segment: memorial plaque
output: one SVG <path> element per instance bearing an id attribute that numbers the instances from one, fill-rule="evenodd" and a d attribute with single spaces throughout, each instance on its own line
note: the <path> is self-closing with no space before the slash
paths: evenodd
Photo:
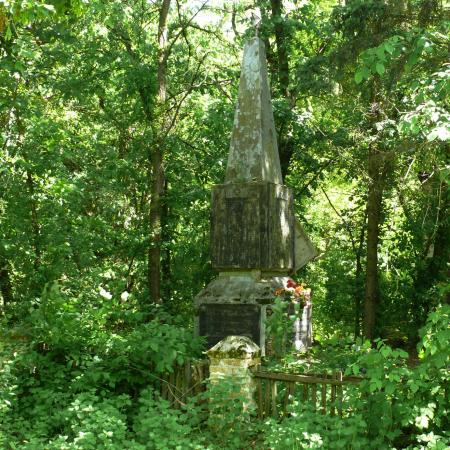
<path id="1" fill-rule="evenodd" d="M 207 348 L 210 348 L 226 337 L 232 335 L 236 335 L 247 336 L 260 346 L 264 343 L 261 342 L 261 306 L 252 304 L 203 304 L 199 310 L 199 334 L 206 337 L 207 341 Z"/>

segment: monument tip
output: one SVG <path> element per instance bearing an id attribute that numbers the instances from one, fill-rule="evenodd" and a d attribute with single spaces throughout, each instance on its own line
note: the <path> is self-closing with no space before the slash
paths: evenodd
<path id="1" fill-rule="evenodd" d="M 242 64 L 237 107 L 236 108 L 225 180 L 226 183 L 239 182 L 270 182 L 282 185 L 282 179 L 273 114 L 268 77 L 266 57 L 264 43 L 257 35 L 245 42 Z"/>

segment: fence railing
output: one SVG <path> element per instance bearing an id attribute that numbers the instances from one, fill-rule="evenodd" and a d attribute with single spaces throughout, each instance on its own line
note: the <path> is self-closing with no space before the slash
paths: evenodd
<path id="1" fill-rule="evenodd" d="M 279 418 L 287 416 L 296 404 L 308 404 L 312 409 L 331 416 L 343 414 L 343 400 L 348 385 L 361 382 L 364 378 L 352 376 L 343 376 L 343 372 L 337 372 L 333 374 L 299 374 L 265 371 L 260 369 L 253 372 L 253 376 L 256 384 L 256 401 L 259 419 L 270 417 Z M 173 408 L 178 409 L 185 405 L 188 398 L 196 395 L 206 390 L 206 381 L 209 376 L 209 361 L 204 359 L 199 361 L 186 361 L 183 365 L 175 366 L 173 371 L 161 377 L 159 390 L 162 398 L 168 400 Z"/>
<path id="2" fill-rule="evenodd" d="M 256 400 L 259 418 L 271 417 L 278 418 L 288 415 L 289 405 L 294 406 L 296 402 L 310 405 L 313 410 L 319 411 L 323 414 L 329 414 L 333 416 L 337 413 L 342 416 L 343 410 L 343 401 L 346 385 L 362 381 L 361 377 L 343 376 L 342 372 L 337 372 L 331 375 L 321 374 L 298 374 L 271 372 L 259 370 L 254 372 L 257 390 Z"/>
<path id="3" fill-rule="evenodd" d="M 160 383 L 160 395 L 170 403 L 173 408 L 178 409 L 185 405 L 188 398 L 205 391 L 206 387 L 204 382 L 209 376 L 209 360 L 201 360 L 199 361 L 187 361 L 182 365 L 175 366 L 172 372 L 164 375 L 159 379 Z"/>

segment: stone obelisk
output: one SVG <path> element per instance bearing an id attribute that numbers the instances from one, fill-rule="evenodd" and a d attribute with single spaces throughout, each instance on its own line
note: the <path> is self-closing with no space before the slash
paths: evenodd
<path id="1" fill-rule="evenodd" d="M 212 264 L 220 275 L 195 297 L 197 333 L 207 338 L 208 348 L 230 335 L 245 335 L 260 346 L 263 354 L 265 345 L 264 325 L 267 305 L 273 302 L 275 289 L 286 287 L 288 277 L 316 255 L 316 250 L 294 217 L 292 190 L 283 184 L 271 101 L 264 44 L 257 36 L 245 43 L 240 80 L 238 103 L 235 114 L 228 161 L 224 184 L 214 186 L 212 192 L 211 237 Z"/>

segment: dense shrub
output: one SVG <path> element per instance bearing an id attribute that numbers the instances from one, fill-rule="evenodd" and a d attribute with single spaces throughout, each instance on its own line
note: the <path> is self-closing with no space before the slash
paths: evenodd
<path id="1" fill-rule="evenodd" d="M 137 399 L 143 389 L 158 383 L 159 375 L 171 370 L 175 364 L 181 364 L 185 359 L 200 354 L 201 343 L 191 332 L 162 312 L 155 310 L 147 320 L 136 312 L 135 305 L 115 302 L 107 295 L 87 304 L 79 298 L 71 296 L 55 283 L 47 287 L 26 318 L 17 324 L 10 333 L 2 337 L 3 345 L 0 349 L 0 439 L 2 448 L 81 448 L 85 449 L 112 448 L 131 448 L 129 419 L 137 408 Z"/>
<path id="2" fill-rule="evenodd" d="M 109 304 L 98 312 L 85 308 L 54 285 L 45 291 L 41 302 L 21 325 L 22 334 L 5 336 L 0 357 L 0 447 L 7 449 L 48 450 L 65 449 L 120 449 L 143 450 L 187 449 L 234 450 L 245 448 L 296 449 L 307 448 L 338 449 L 446 449 L 450 443 L 448 431 L 449 336 L 450 305 L 443 305 L 432 312 L 420 333 L 421 341 L 418 346 L 420 363 L 412 368 L 407 363 L 407 352 L 389 347 L 381 340 L 375 344 L 332 341 L 313 353 L 311 366 L 321 371 L 347 367 L 347 374 L 363 376 L 363 381 L 347 388 L 343 401 L 343 416 L 325 416 L 308 408 L 298 399 L 294 399 L 290 413 L 281 421 L 270 419 L 258 422 L 250 405 L 243 409 L 244 400 L 235 385 L 225 382 L 210 386 L 206 393 L 182 402 L 177 410 L 157 395 L 159 376 L 188 357 L 199 353 L 200 343 L 193 339 L 191 333 L 158 311 L 148 322 L 133 320 L 133 326 L 120 326 L 106 318 L 99 327 L 93 317 L 109 316 Z M 290 364 L 290 370 L 298 370 L 293 355 L 285 360 Z M 124 306 L 124 310 L 132 314 L 131 308 Z"/>
<path id="3" fill-rule="evenodd" d="M 294 401 L 290 414 L 281 423 L 270 419 L 264 428 L 266 446 L 275 449 L 295 448 L 352 449 L 366 448 L 375 450 L 397 448 L 420 449 L 445 449 L 450 444 L 449 425 L 449 408 L 448 389 L 449 381 L 450 305 L 442 305 L 431 313 L 424 328 L 420 331 L 421 341 L 418 345 L 420 363 L 412 368 L 407 363 L 408 354 L 400 349 L 393 349 L 379 339 L 374 349 L 369 342 L 353 344 L 340 340 L 333 339 L 314 351 L 309 361 L 302 359 L 300 364 L 307 365 L 315 371 L 332 370 L 347 367 L 347 375 L 363 376 L 360 383 L 348 386 L 343 401 L 343 418 L 324 416 L 311 410 L 300 401 Z M 292 356 L 285 359 L 287 369 L 298 371 L 299 367 Z"/>
<path id="4" fill-rule="evenodd" d="M 359 449 L 368 448 L 368 439 L 365 435 L 366 424 L 361 415 L 357 415 L 343 419 L 338 417 L 325 416 L 306 407 L 297 409 L 297 413 L 292 411 L 290 416 L 281 423 L 278 423 L 272 419 L 266 422 L 265 442 L 267 447 L 274 450 L 297 449 L 303 449 L 305 448 L 334 450 L 335 449 Z"/>

